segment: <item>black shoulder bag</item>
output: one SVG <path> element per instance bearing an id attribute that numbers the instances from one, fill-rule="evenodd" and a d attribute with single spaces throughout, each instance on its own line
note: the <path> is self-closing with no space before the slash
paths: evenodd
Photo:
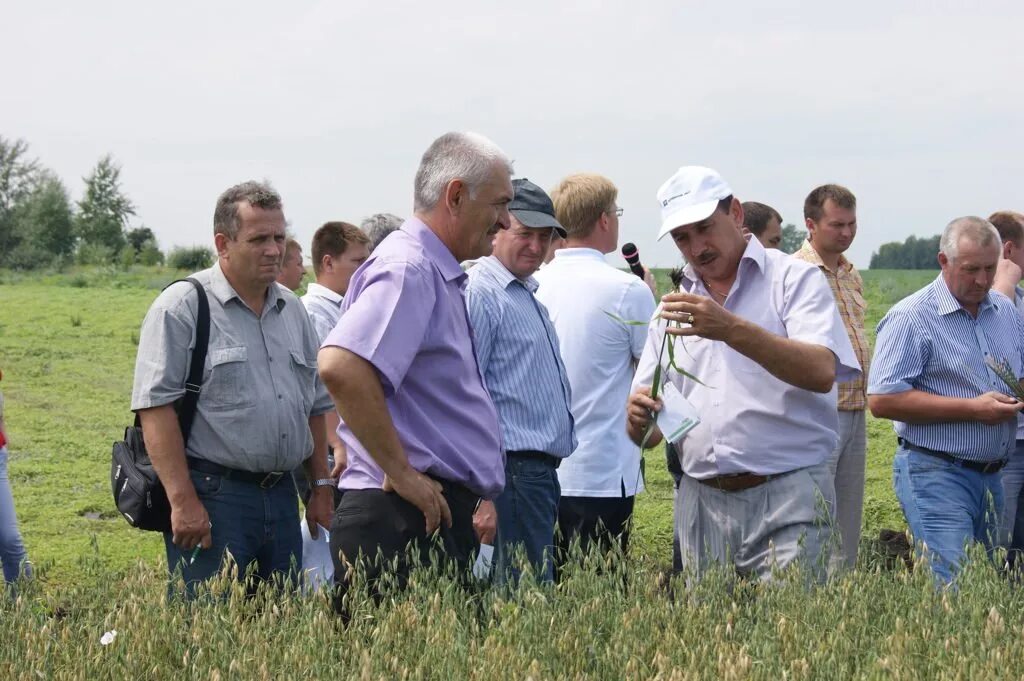
<path id="1" fill-rule="evenodd" d="M 171 508 L 166 494 L 146 450 L 140 419 L 136 413 L 133 427 L 126 427 L 124 439 L 113 443 L 111 469 L 111 481 L 114 500 L 118 510 L 130 525 L 142 530 L 164 532 L 171 532 Z M 186 393 L 177 404 L 176 408 L 183 444 L 187 445 L 198 402 L 209 339 L 210 316 L 208 300 L 202 285 L 193 277 L 173 282 L 188 281 L 193 285 L 198 295 L 198 315 L 195 346 L 185 387 Z"/>

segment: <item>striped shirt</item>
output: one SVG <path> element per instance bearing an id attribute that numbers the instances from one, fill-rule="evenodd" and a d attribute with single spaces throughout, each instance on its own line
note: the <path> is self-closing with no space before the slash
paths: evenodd
<path id="1" fill-rule="evenodd" d="M 567 457 L 577 446 L 570 406 L 571 400 L 568 378 L 559 351 L 558 339 L 547 310 L 533 295 L 539 286 L 533 276 L 521 281 L 505 268 L 494 255 L 477 261 L 469 271 L 466 291 L 467 305 L 479 367 L 498 413 L 504 448 L 508 451 L 541 451 L 559 458 Z"/>
<path id="2" fill-rule="evenodd" d="M 1017 377 L 1024 375 L 1024 320 L 1007 298 L 998 292 L 990 292 L 980 306 L 975 320 L 954 297 L 940 274 L 932 283 L 893 306 L 878 325 L 872 376 L 868 388 L 868 394 L 895 394 L 913 389 L 941 396 L 969 399 L 990 391 L 1006 392 L 1008 387 L 985 365 L 985 358 L 1006 359 Z M 994 426 L 972 421 L 916 424 L 893 421 L 898 436 L 917 446 L 942 451 L 967 460 L 990 461 L 1007 457 L 1015 445 L 1016 420 Z"/>
<path id="3" fill-rule="evenodd" d="M 795 257 L 817 266 L 825 276 L 832 291 L 842 321 L 862 371 L 854 380 L 838 383 L 838 411 L 863 411 L 866 406 L 866 387 L 869 363 L 869 352 L 864 325 L 866 302 L 863 296 L 863 283 L 860 274 L 844 256 L 840 255 L 837 271 L 830 270 L 809 242 L 805 240 L 800 250 L 795 253 Z"/>

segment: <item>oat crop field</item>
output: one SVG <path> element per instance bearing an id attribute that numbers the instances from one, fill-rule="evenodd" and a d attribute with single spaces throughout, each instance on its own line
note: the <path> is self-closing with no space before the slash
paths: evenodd
<path id="1" fill-rule="evenodd" d="M 735 582 L 723 573 L 687 590 L 683 578 L 666 583 L 661 575 L 671 560 L 671 487 L 661 448 L 645 453 L 648 489 L 638 500 L 632 553 L 598 566 L 595 556 L 552 589 L 526 584 L 513 594 L 484 589 L 468 595 L 443 574 L 418 573 L 412 588 L 377 605 L 357 603 L 355 620 L 345 629 L 334 619 L 324 598 L 245 599 L 223 584 L 221 597 L 190 607 L 164 601 L 163 551 L 160 537 L 130 529 L 113 508 L 108 481 L 110 446 L 126 424 L 140 319 L 162 286 L 185 273 L 156 269 L 108 269 L 31 275 L 0 272 L 0 354 L 11 453 L 10 474 L 21 527 L 38 578 L 20 587 L 18 599 L 0 599 L 0 679 L 80 679 L 375 678 L 654 678 L 673 679 L 728 678 L 1016 678 L 1024 675 L 1024 597 L 981 558 L 971 563 L 958 592 L 936 592 L 923 570 L 910 571 L 879 556 L 874 541 L 881 529 L 905 527 L 889 481 L 894 439 L 889 422 L 870 420 L 862 563 L 856 572 L 809 591 L 796 576 L 782 575 L 771 588 Z M 936 272 L 865 271 L 870 329 L 893 303 L 927 283 Z M 667 290 L 667 271 L 657 272 L 662 289 Z"/>

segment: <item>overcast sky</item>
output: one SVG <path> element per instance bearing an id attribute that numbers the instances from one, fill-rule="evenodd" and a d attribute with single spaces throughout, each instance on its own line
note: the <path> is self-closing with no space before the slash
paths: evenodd
<path id="1" fill-rule="evenodd" d="M 935 234 L 954 216 L 1024 208 L 1024 54 L 1020 37 L 1024 8 L 1021 2 L 650 2 L 300 2 L 5 2 L 0 17 L 0 135 L 28 140 L 32 153 L 61 176 L 77 199 L 82 180 L 101 155 L 111 152 L 121 164 L 124 189 L 138 207 L 138 220 L 155 231 L 162 246 L 212 243 L 212 213 L 217 194 L 242 179 L 269 179 L 283 195 L 286 215 L 307 251 L 312 232 L 326 220 L 358 221 L 372 212 L 411 213 L 412 180 L 420 155 L 436 136 L 449 130 L 474 130 L 493 138 L 515 161 L 517 173 L 549 188 L 570 172 L 591 171 L 608 175 L 620 188 L 622 241 L 636 241 L 645 262 L 666 266 L 681 262 L 673 244 L 654 242 L 659 221 L 655 190 L 679 165 L 698 164 L 718 168 L 741 200 L 758 200 L 776 206 L 786 220 L 802 224 L 802 199 L 815 184 L 839 181 L 857 194 L 860 231 L 849 255 L 862 268 L 882 242 Z"/>

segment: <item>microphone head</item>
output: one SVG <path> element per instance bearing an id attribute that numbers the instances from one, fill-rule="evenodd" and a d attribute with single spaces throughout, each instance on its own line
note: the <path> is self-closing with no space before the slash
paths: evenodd
<path id="1" fill-rule="evenodd" d="M 621 251 L 622 255 L 626 258 L 630 258 L 638 255 L 638 251 L 636 245 L 632 242 L 627 242 L 621 247 Z"/>

